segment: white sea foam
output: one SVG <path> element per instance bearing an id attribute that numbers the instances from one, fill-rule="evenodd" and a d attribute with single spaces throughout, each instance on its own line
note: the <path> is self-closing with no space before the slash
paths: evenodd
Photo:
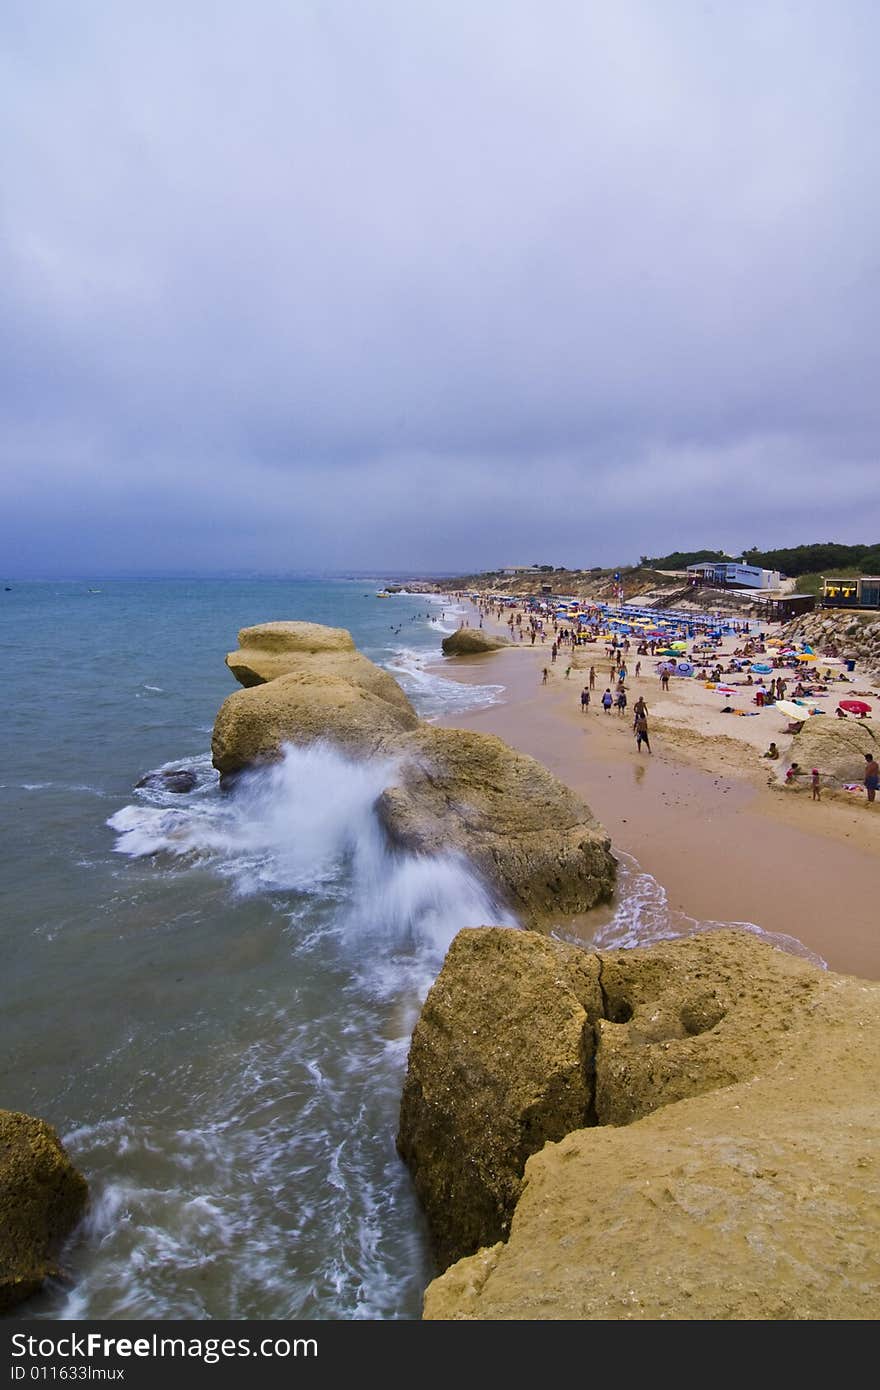
<path id="1" fill-rule="evenodd" d="M 432 719 L 450 713 L 485 707 L 501 702 L 506 688 L 500 684 L 486 684 L 474 685 L 448 679 L 425 668 L 441 659 L 436 652 L 400 647 L 385 665 L 405 691 L 424 719 Z"/>
<path id="2" fill-rule="evenodd" d="M 238 894 L 277 892 L 329 897 L 337 901 L 336 927 L 347 936 L 361 936 L 383 950 L 416 947 L 426 949 L 432 965 L 438 961 L 460 927 L 490 921 L 512 924 L 469 864 L 457 854 L 422 856 L 390 850 L 374 809 L 378 796 L 398 775 L 395 761 L 387 759 L 353 761 L 328 744 L 316 743 L 304 748 L 288 746 L 281 761 L 244 777 L 231 795 L 222 795 L 215 781 L 184 797 L 155 787 L 144 788 L 140 801 L 123 807 L 106 822 L 117 833 L 116 852 L 133 857 L 162 855 L 207 864 L 233 880 Z"/>
<path id="3" fill-rule="evenodd" d="M 642 870 L 635 859 L 618 851 L 619 868 L 615 910 L 610 920 L 595 932 L 591 945 L 597 949 L 615 949 L 639 947 L 708 931 L 734 928 L 751 932 L 788 953 L 797 955 L 822 968 L 827 968 L 827 963 L 794 937 L 779 933 L 770 933 L 754 923 L 739 921 L 728 922 L 700 921 L 670 907 L 666 891 L 652 875 Z"/>

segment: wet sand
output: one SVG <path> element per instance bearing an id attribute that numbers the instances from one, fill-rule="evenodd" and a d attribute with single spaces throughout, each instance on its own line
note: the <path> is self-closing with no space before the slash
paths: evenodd
<path id="1" fill-rule="evenodd" d="M 629 708 L 623 715 L 604 713 L 598 700 L 610 681 L 603 646 L 578 650 L 578 660 L 596 665 L 597 680 L 588 712 L 582 714 L 579 696 L 588 671 L 574 669 L 566 680 L 567 653 L 561 653 L 546 687 L 541 684 L 541 667 L 551 665 L 548 646 L 520 646 L 479 657 L 448 659 L 436 669 L 446 677 L 469 683 L 500 683 L 507 689 L 502 703 L 442 721 L 450 725 L 496 734 L 512 746 L 538 759 L 582 796 L 611 835 L 615 849 L 627 852 L 666 889 L 671 907 L 701 921 L 752 922 L 766 931 L 795 937 L 837 971 L 880 979 L 880 916 L 877 905 L 880 876 L 880 808 L 829 800 L 811 803 L 808 791 L 793 793 L 767 787 L 767 767 L 757 748 L 720 736 L 712 738 L 653 715 L 662 702 L 652 662 L 647 660 L 641 680 L 628 678 Z M 641 693 L 649 705 L 652 754 L 637 752 L 632 730 L 632 705 Z"/>

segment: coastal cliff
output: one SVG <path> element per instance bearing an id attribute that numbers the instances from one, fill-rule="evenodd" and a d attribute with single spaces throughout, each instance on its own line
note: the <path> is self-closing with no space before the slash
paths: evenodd
<path id="1" fill-rule="evenodd" d="M 502 905 L 530 927 L 548 927 L 587 910 L 612 896 L 617 868 L 607 835 L 581 799 L 534 759 L 515 751 L 493 735 L 438 728 L 419 720 L 394 678 L 356 651 L 347 631 L 288 621 L 241 630 L 239 650 L 227 656 L 227 664 L 245 686 L 228 697 L 217 714 L 212 739 L 213 764 L 225 778 L 281 758 L 285 746 L 326 741 L 354 757 L 379 756 L 388 761 L 389 780 L 375 807 L 390 847 L 422 854 L 459 854 L 475 866 Z"/>
<path id="2" fill-rule="evenodd" d="M 742 931 L 716 931 L 644 949 L 592 954 L 532 934 L 484 928 L 457 935 L 413 1035 L 398 1141 L 426 1210 L 438 1260 L 450 1266 L 426 1291 L 425 1318 L 550 1319 L 695 1318 L 874 1318 L 880 1310 L 880 1128 L 874 1072 L 880 1037 L 880 985 L 825 972 Z"/>

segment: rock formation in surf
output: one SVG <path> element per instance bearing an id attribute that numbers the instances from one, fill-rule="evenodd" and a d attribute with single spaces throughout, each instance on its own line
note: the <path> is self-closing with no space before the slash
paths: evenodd
<path id="1" fill-rule="evenodd" d="M 473 655 L 497 650 L 510 645 L 504 637 L 489 635 L 485 630 L 461 627 L 454 632 L 443 638 L 441 645 L 444 654 L 449 656 L 464 655 Z"/>
<path id="2" fill-rule="evenodd" d="M 349 633 L 342 629 L 325 628 L 311 623 L 279 622 L 241 629 L 239 633 L 239 649 L 226 655 L 226 664 L 242 686 L 251 688 L 287 675 L 306 675 L 317 678 L 336 678 L 347 681 L 390 703 L 414 718 L 414 712 L 404 692 L 391 675 L 357 651 Z"/>
<path id="3" fill-rule="evenodd" d="M 514 750 L 492 735 L 424 725 L 398 743 L 401 754 L 399 782 L 382 793 L 376 808 L 392 843 L 420 854 L 456 850 L 467 856 L 524 925 L 542 926 L 586 910 L 612 895 L 616 866 L 607 836 L 584 802 L 535 759 Z"/>
<path id="4" fill-rule="evenodd" d="M 616 866 L 609 840 L 586 805 L 539 763 L 489 735 L 437 728 L 419 721 L 405 695 L 393 678 L 356 651 L 347 632 L 291 622 L 266 624 L 240 631 L 240 650 L 226 657 L 231 669 L 246 686 L 229 696 L 217 714 L 212 739 L 213 763 L 224 778 L 279 757 L 285 744 L 305 745 L 323 738 L 355 756 L 381 754 L 391 759 L 398 773 L 376 807 L 391 844 L 416 853 L 462 853 L 477 867 L 501 903 L 529 927 L 545 926 L 585 911 L 612 894 Z"/>
<path id="5" fill-rule="evenodd" d="M 0 1313 L 36 1293 L 45 1278 L 58 1274 L 57 1254 L 83 1212 L 87 1197 L 87 1184 L 68 1159 L 55 1131 L 41 1120 L 22 1113 L 0 1110 Z"/>
<path id="6" fill-rule="evenodd" d="M 416 714 L 369 691 L 360 684 L 341 676 L 307 672 L 276 677 L 269 682 L 233 693 L 223 703 L 215 721 L 212 742 L 213 763 L 223 776 L 278 758 L 285 743 L 304 745 L 324 738 L 352 755 L 362 756 L 387 751 L 394 737 L 418 725 Z"/>
<path id="7" fill-rule="evenodd" d="M 402 1105 L 399 1147 L 411 1167 L 441 1264 L 465 1254 L 428 1288 L 426 1318 L 547 1319 L 638 1319 L 875 1318 L 880 1310 L 880 1119 L 875 1097 L 880 1025 L 880 984 L 829 974 L 742 931 L 718 931 L 638 950 L 585 953 L 532 933 L 486 928 L 458 934 L 414 1032 Z"/>

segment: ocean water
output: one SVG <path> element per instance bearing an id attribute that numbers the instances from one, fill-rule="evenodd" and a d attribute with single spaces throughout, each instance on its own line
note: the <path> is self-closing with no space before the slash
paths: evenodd
<path id="1" fill-rule="evenodd" d="M 217 706 L 237 686 L 222 661 L 241 626 L 274 619 L 304 619 L 349 628 L 361 649 L 394 672 L 425 718 L 503 698 L 501 686 L 464 687 L 425 670 L 460 615 L 448 604 L 421 596 L 375 597 L 378 585 L 361 580 L 95 582 L 16 584 L 0 594 L 0 650 L 5 678 L 7 738 L 0 778 L 3 991 L 0 1105 L 42 1116 L 57 1128 L 92 1189 L 89 1215 L 65 1257 L 66 1274 L 21 1311 L 46 1318 L 412 1318 L 432 1271 L 422 1219 L 393 1142 L 409 1037 L 422 1000 L 457 929 L 485 922 L 513 924 L 464 860 L 388 854 L 371 807 L 394 769 L 381 761 L 353 763 L 329 747 L 290 750 L 283 762 L 241 781 L 233 795 L 220 795 L 208 748 Z M 596 940 L 604 945 L 634 945 L 690 929 L 671 918 L 660 886 L 626 860 L 618 903 L 598 923 Z M 196 787 L 184 795 L 134 786 L 148 771 L 173 766 L 193 769 Z"/>

